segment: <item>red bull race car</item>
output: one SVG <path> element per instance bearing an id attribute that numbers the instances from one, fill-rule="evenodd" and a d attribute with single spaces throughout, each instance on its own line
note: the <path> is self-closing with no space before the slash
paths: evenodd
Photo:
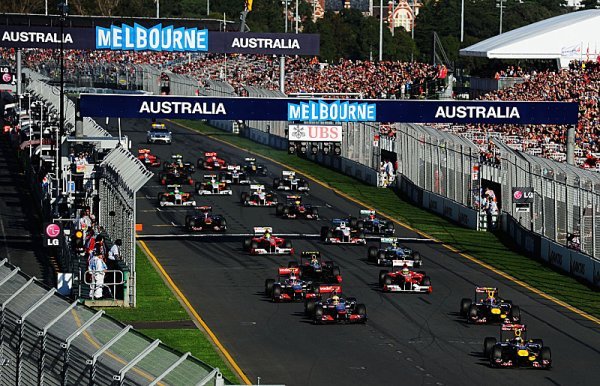
<path id="1" fill-rule="evenodd" d="M 200 159 L 196 162 L 199 169 L 201 168 L 207 170 L 217 171 L 226 170 L 228 165 L 224 159 L 218 157 L 218 153 L 214 152 L 205 152 L 204 155 L 204 159 Z"/>
<path id="2" fill-rule="evenodd" d="M 286 203 L 280 203 L 276 205 L 276 215 L 283 218 L 292 219 L 296 219 L 300 218 L 305 219 L 318 219 L 319 216 L 318 209 L 309 204 L 304 204 L 302 201 L 302 197 L 298 195 L 288 195 L 286 198 Z"/>
<path id="3" fill-rule="evenodd" d="M 343 244 L 366 245 L 365 233 L 361 229 L 349 227 L 346 219 L 333 219 L 330 227 L 326 226 L 321 228 L 320 236 L 322 241 L 327 244 Z"/>
<path id="4" fill-rule="evenodd" d="M 151 154 L 151 150 L 147 149 L 139 149 L 138 152 L 138 160 L 139 160 L 147 167 L 160 167 L 161 163 L 161 161 L 159 157 L 155 155 Z"/>
<path id="5" fill-rule="evenodd" d="M 243 245 L 243 250 L 253 255 L 291 255 L 295 252 L 292 246 L 291 241 L 272 235 L 272 227 L 254 227 L 254 237 L 244 240 Z"/>
<path id="6" fill-rule="evenodd" d="M 306 312 L 312 319 L 314 324 L 349 323 L 365 323 L 367 320 L 367 313 L 366 306 L 357 302 L 355 298 L 345 296 L 336 292 L 330 292 L 328 298 L 314 302 L 307 302 Z"/>
<path id="7" fill-rule="evenodd" d="M 187 230 L 192 232 L 199 231 L 210 231 L 223 232 L 227 230 L 227 223 L 224 217 L 221 215 L 211 214 L 212 207 L 208 206 L 203 206 L 199 207 L 196 207 L 193 213 L 186 215 L 185 222 L 185 226 Z"/>
<path id="8" fill-rule="evenodd" d="M 526 334 L 527 330 L 525 325 L 509 323 L 501 325 L 500 341 L 493 337 L 486 337 L 484 341 L 483 353 L 485 357 L 489 359 L 491 367 L 499 368 L 514 367 L 520 367 L 544 369 L 549 369 L 552 365 L 551 351 L 550 347 L 544 346 L 543 339 L 527 339 Z"/>
<path id="9" fill-rule="evenodd" d="M 245 158 L 241 169 L 249 175 L 254 176 L 267 176 L 268 170 L 266 166 L 262 164 L 257 163 L 256 158 Z"/>
<path id="10" fill-rule="evenodd" d="M 397 292 L 420 293 L 426 293 L 428 294 L 432 292 L 432 287 L 430 278 L 424 272 L 411 270 L 405 265 L 401 270 L 393 271 L 381 270 L 379 274 L 379 283 L 383 292 Z"/>
<path id="11" fill-rule="evenodd" d="M 519 323 L 521 319 L 520 307 L 512 304 L 512 301 L 508 300 L 500 299 L 498 288 L 492 287 L 476 287 L 474 299 L 464 298 L 461 300 L 460 311 L 460 315 L 467 318 L 468 323 L 484 324 L 487 323 Z"/>
<path id="12" fill-rule="evenodd" d="M 184 192 L 180 190 L 181 186 L 179 185 L 167 185 L 168 190 L 164 192 L 158 194 L 158 202 L 161 207 L 168 206 L 194 206 L 197 204 L 193 198 L 191 193 Z"/>
<path id="13" fill-rule="evenodd" d="M 274 192 L 268 191 L 270 192 L 265 191 L 264 185 L 250 185 L 250 192 L 241 192 L 241 201 L 242 205 L 246 206 L 257 207 L 270 207 L 278 205 L 278 200 L 277 196 Z"/>
<path id="14" fill-rule="evenodd" d="M 219 181 L 216 175 L 212 174 L 210 175 L 204 175 L 204 181 L 196 183 L 196 190 L 197 194 L 202 195 L 232 195 L 233 192 L 230 186 L 225 182 Z"/>

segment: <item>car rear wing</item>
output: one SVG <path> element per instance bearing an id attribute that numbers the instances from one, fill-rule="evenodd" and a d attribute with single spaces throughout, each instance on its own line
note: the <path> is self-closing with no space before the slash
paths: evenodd
<path id="1" fill-rule="evenodd" d="M 375 215 L 376 213 L 376 211 L 374 210 L 360 210 L 360 215 L 365 216 L 371 215 Z"/>
<path id="2" fill-rule="evenodd" d="M 150 152 L 150 149 L 139 149 L 138 152 L 138 154 L 150 154 L 151 150 Z"/>
<path id="3" fill-rule="evenodd" d="M 476 293 L 487 293 L 487 291 L 493 291 L 496 293 L 498 292 L 498 288 L 494 287 L 477 287 L 475 290 Z"/>
<path id="4" fill-rule="evenodd" d="M 256 235 L 261 235 L 265 233 L 266 232 L 272 233 L 272 227 L 255 227 L 253 228 L 255 236 Z"/>
<path id="5" fill-rule="evenodd" d="M 289 275 L 293 274 L 295 275 L 299 275 L 300 271 L 301 270 L 297 267 L 288 268 L 286 267 L 279 267 L 278 272 L 279 275 Z"/>
<path id="6" fill-rule="evenodd" d="M 282 170 L 282 176 L 285 177 L 289 177 L 289 176 L 293 177 L 295 176 L 295 172 L 293 171 L 284 170 L 283 172 Z"/>
<path id="7" fill-rule="evenodd" d="M 337 218 L 332 220 L 332 225 L 337 226 L 345 226 L 350 222 L 346 219 L 341 219 Z"/>
<path id="8" fill-rule="evenodd" d="M 215 174 L 208 174 L 203 176 L 205 180 L 206 179 L 216 179 L 217 177 L 217 175 Z"/>
<path id="9" fill-rule="evenodd" d="M 208 212 L 212 210 L 212 207 L 210 206 L 198 206 L 200 207 L 196 207 L 194 208 L 202 212 Z"/>
<path id="10" fill-rule="evenodd" d="M 342 292 L 342 288 L 341 285 L 320 285 L 317 289 L 318 293 L 331 293 L 338 294 Z"/>
<path id="11" fill-rule="evenodd" d="M 217 155 L 217 153 L 215 152 L 205 152 L 204 155 L 206 157 L 216 157 Z"/>
<path id="12" fill-rule="evenodd" d="M 315 256 L 320 257 L 320 252 L 318 251 L 303 251 L 302 253 L 301 251 L 301 256 L 304 257 L 312 257 L 312 255 L 317 255 Z"/>
<path id="13" fill-rule="evenodd" d="M 237 171 L 241 170 L 241 167 L 238 165 L 228 165 L 227 168 L 228 171 Z"/>
<path id="14" fill-rule="evenodd" d="M 301 200 L 302 198 L 301 196 L 297 195 L 288 195 L 287 194 L 286 199 L 290 201 L 295 200 Z"/>
<path id="15" fill-rule="evenodd" d="M 502 331 L 515 331 L 517 330 L 526 331 L 526 325 L 522 324 L 514 324 L 508 323 L 502 325 L 501 328 Z"/>
<path id="16" fill-rule="evenodd" d="M 167 185 L 167 188 L 173 188 L 171 189 L 179 188 L 182 186 L 178 184 L 173 184 L 171 185 Z"/>
<path id="17" fill-rule="evenodd" d="M 170 157 L 173 159 L 181 159 L 183 158 L 182 155 L 178 154 L 175 154 Z"/>
<path id="18" fill-rule="evenodd" d="M 244 161 L 249 162 L 256 162 L 256 159 L 254 158 L 245 158 Z"/>
<path id="19" fill-rule="evenodd" d="M 264 190 L 264 185 L 250 185 L 250 189 L 253 190 L 262 190 L 260 191 Z"/>
<path id="20" fill-rule="evenodd" d="M 383 237 L 380 239 L 380 243 L 383 244 L 396 244 L 398 240 L 398 238 L 396 237 Z"/>

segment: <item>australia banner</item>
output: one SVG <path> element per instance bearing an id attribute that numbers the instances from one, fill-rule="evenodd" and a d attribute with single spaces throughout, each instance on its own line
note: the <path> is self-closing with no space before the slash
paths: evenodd
<path id="1" fill-rule="evenodd" d="M 221 32 L 171 24 L 159 23 L 146 27 L 137 23 L 117 24 L 84 28 L 64 28 L 62 32 L 58 27 L 32 26 L 0 26 L 0 47 L 58 49 L 62 43 L 65 49 L 113 50 L 124 51 L 168 51 L 191 52 L 232 53 L 287 55 L 319 55 L 319 34 L 288 34 Z"/>
<path id="2" fill-rule="evenodd" d="M 569 102 L 505 102 L 483 101 L 427 101 L 393 100 L 332 100 L 281 98 L 184 97 L 169 96 L 113 95 L 81 94 L 80 111 L 83 116 L 96 117 L 151 118 L 230 120 L 264 120 L 313 123 L 320 122 L 394 122 L 417 123 L 480 123 L 503 124 L 576 124 L 578 119 L 578 104 Z"/>

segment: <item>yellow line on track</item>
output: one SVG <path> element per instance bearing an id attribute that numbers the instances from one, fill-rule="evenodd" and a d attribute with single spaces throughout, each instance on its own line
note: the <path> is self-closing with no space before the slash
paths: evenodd
<path id="1" fill-rule="evenodd" d="M 377 212 L 382 216 L 405 228 L 434 241 L 440 244 L 445 248 L 480 266 L 489 270 L 514 283 L 540 296 L 557 304 L 582 317 L 600 325 L 600 319 L 583 311 L 536 288 L 470 255 L 461 252 L 452 246 L 441 241 L 432 236 L 394 218 L 384 212 Z M 311 175 L 264 155 L 236 145 L 215 137 L 209 134 L 205 134 L 184 125 L 180 123 L 168 120 L 172 123 L 195 133 L 211 138 L 211 139 L 270 161 L 287 169 L 303 175 L 307 177 L 316 183 L 334 192 L 344 198 L 366 208 L 373 207 L 335 188 L 330 186 Z"/>
<path id="2" fill-rule="evenodd" d="M 251 385 L 252 383 L 239 366 L 217 337 L 200 316 L 183 293 L 174 282 L 155 256 L 150 250 L 144 241 L 138 240 L 139 243 L 167 281 L 169 285 L 172 289 L 183 302 L 194 317 L 207 333 L 213 342 L 225 357 L 235 371 L 246 385 Z"/>

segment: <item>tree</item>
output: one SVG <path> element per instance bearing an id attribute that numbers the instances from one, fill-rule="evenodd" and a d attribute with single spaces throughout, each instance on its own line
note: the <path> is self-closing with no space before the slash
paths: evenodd
<path id="1" fill-rule="evenodd" d="M 592 9 L 596 9 L 600 8 L 600 0 L 582 0 L 581 3 L 582 6 L 587 10 Z"/>

